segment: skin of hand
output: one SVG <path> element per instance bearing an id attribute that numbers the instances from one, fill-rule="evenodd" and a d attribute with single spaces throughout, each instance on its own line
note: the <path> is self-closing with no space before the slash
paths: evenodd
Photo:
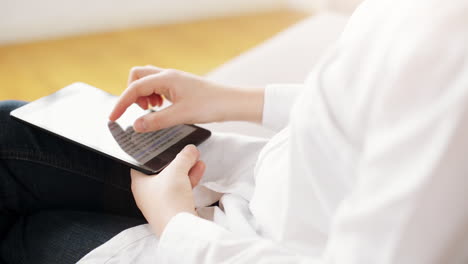
<path id="1" fill-rule="evenodd" d="M 149 223 L 154 233 L 160 237 L 166 226 L 173 216 L 181 212 L 185 212 L 197 215 L 195 208 L 192 189 L 198 184 L 205 170 L 205 164 L 199 160 L 199 152 L 196 147 L 188 144 L 160 174 L 153 176 L 149 176 L 134 170 L 131 171 L 132 182 L 131 187 L 136 202 L 139 208 Z"/>
<path id="2" fill-rule="evenodd" d="M 158 130 L 180 124 L 187 124 L 217 122 L 232 120 L 239 120 L 257 122 L 262 122 L 264 88 L 244 88 L 232 87 L 215 83 L 195 75 L 172 69 L 163 69 L 152 66 L 144 66 L 142 67 L 135 67 L 131 70 L 128 83 L 128 88 L 123 92 L 109 117 L 111 121 L 117 120 L 131 104 L 135 103 L 144 109 L 148 109 L 149 105 L 160 106 L 164 98 L 170 101 L 172 105 L 162 110 L 147 114 L 136 120 L 134 124 L 135 132 L 146 132 Z"/>

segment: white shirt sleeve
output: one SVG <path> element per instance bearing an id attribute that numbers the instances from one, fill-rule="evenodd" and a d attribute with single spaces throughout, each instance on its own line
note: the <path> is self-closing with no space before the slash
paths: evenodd
<path id="1" fill-rule="evenodd" d="M 202 263 L 207 264 L 230 263 L 286 263 L 297 264 L 302 263 L 312 264 L 316 263 L 309 257 L 298 255 L 270 241 L 257 237 L 244 237 L 236 235 L 216 224 L 187 213 L 181 213 L 172 218 L 160 238 L 157 255 L 158 257 L 158 263 L 170 264 L 171 263 Z"/>
<path id="2" fill-rule="evenodd" d="M 263 117 L 262 124 L 266 127 L 271 129 L 275 131 L 279 131 L 286 126 L 289 120 L 289 114 L 293 104 L 296 98 L 301 91 L 305 86 L 302 84 L 270 84 L 265 89 L 264 100 Z"/>

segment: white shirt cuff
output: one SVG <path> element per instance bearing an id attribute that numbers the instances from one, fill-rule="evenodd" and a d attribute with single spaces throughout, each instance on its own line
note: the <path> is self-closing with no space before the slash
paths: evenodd
<path id="1" fill-rule="evenodd" d="M 220 236 L 222 237 L 230 232 L 214 223 L 188 213 L 179 213 L 171 219 L 162 234 L 159 243 L 157 251 L 158 261 L 157 263 L 198 263 L 194 260 L 198 260 L 202 261 L 202 253 L 208 251 L 211 243 L 215 242 Z"/>
<path id="2" fill-rule="evenodd" d="M 304 86 L 303 84 L 270 84 L 265 89 L 264 100 L 263 117 L 262 124 L 266 127 L 271 129 L 275 131 L 279 131 L 286 126 L 289 120 L 289 114 L 293 104 L 297 96 L 302 90 Z"/>

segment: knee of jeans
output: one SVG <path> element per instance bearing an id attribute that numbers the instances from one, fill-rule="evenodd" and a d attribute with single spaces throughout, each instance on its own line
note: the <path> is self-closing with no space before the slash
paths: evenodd
<path id="1" fill-rule="evenodd" d="M 13 110 L 22 106 L 26 104 L 27 102 L 15 100 L 7 100 L 5 101 L 0 101 L 0 115 L 4 116 L 2 115 L 6 114 L 9 115 L 9 113 Z"/>
<path id="2" fill-rule="evenodd" d="M 1 131 L 10 133 L 10 132 L 15 129 L 13 128 L 18 125 L 18 122 L 12 119 L 10 115 L 10 112 L 15 109 L 24 105 L 26 102 L 11 100 L 7 101 L 0 101 L 0 127 L 2 128 L 0 132 L 0 140 L 2 137 L 3 132 Z"/>
<path id="3" fill-rule="evenodd" d="M 13 100 L 9 100 L 5 101 L 0 101 L 0 119 L 2 123 L 5 121 L 10 119 L 10 112 L 17 108 L 18 108 L 26 104 L 26 102 Z"/>

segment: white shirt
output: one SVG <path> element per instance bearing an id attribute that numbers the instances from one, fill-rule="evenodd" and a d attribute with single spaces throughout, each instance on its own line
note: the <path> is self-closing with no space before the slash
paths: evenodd
<path id="1" fill-rule="evenodd" d="M 357 9 L 335 47 L 331 48 L 311 74 L 303 88 L 275 85 L 266 88 L 263 124 L 281 131 L 267 143 L 259 139 L 218 134 L 200 149 L 209 169 L 196 192 L 200 213 L 204 219 L 181 212 L 172 219 L 158 240 L 144 225 L 123 232 L 84 258 L 82 262 L 128 263 L 328 263 L 362 264 L 367 263 L 468 263 L 468 173 L 468 46 L 468 0 L 368 0 Z M 221 196 L 221 208 L 202 208 Z"/>

